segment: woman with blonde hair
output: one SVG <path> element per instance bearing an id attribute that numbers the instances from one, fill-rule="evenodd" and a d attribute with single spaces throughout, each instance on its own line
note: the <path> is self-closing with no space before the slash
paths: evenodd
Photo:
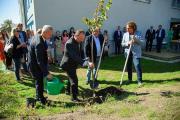
<path id="1" fill-rule="evenodd" d="M 13 30 L 12 28 L 11 36 L 12 36 L 10 40 L 10 42 L 13 46 L 12 54 L 12 58 L 14 63 L 14 68 L 16 79 L 19 83 L 20 79 L 20 77 L 19 72 L 21 64 L 21 59 L 23 55 L 23 50 L 22 48 L 27 45 L 25 43 L 21 43 L 19 39 L 19 32 L 15 27 Z"/>

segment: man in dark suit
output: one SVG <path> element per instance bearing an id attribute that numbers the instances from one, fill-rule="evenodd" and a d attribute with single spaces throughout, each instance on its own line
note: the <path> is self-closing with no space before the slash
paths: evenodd
<path id="1" fill-rule="evenodd" d="M 156 32 L 157 36 L 156 35 L 157 43 L 157 47 L 156 45 L 157 53 L 159 53 L 161 52 L 161 50 L 163 40 L 165 37 L 165 31 L 162 27 L 162 25 L 160 25 L 159 24 L 158 29 Z"/>
<path id="2" fill-rule="evenodd" d="M 92 63 L 93 62 L 95 66 L 94 71 L 94 73 L 92 73 L 93 74 L 95 75 L 97 68 L 97 67 L 101 53 L 103 43 L 104 39 L 105 38 L 98 33 L 100 33 L 99 30 L 100 32 L 99 28 L 96 28 L 92 33 L 92 35 L 88 36 L 85 42 L 85 48 L 86 58 L 87 56 Z M 90 82 L 91 76 L 91 72 L 91 68 L 88 68 L 87 75 L 86 84 L 89 84 Z M 93 61 L 92 61 L 92 57 L 93 57 Z M 92 43 L 93 40 L 93 45 Z M 91 52 L 93 51 L 93 53 Z M 93 50 L 92 49 L 93 47 Z"/>
<path id="3" fill-rule="evenodd" d="M 118 26 L 116 31 L 114 32 L 114 36 L 113 36 L 115 44 L 115 53 L 116 55 L 120 54 L 121 50 L 121 46 L 122 36 L 122 32 L 120 30 L 120 26 Z"/>
<path id="4" fill-rule="evenodd" d="M 81 44 L 84 41 L 85 37 L 85 32 L 82 30 L 77 30 L 74 36 L 70 38 L 67 42 L 65 46 L 64 53 L 62 60 L 60 65 L 63 70 L 66 71 L 68 77 L 70 82 L 70 90 L 72 94 L 72 101 L 77 102 L 81 101 L 77 98 L 78 92 L 78 80 L 76 70 L 78 67 L 78 65 L 85 66 L 89 65 L 90 68 L 94 67 L 92 63 L 85 60 L 81 58 L 80 42 Z"/>
<path id="5" fill-rule="evenodd" d="M 52 79 L 52 75 L 49 73 L 48 68 L 48 62 L 47 49 L 47 45 L 46 40 L 50 40 L 51 37 L 53 32 L 53 28 L 49 25 L 44 25 L 42 29 L 42 34 L 40 35 L 36 35 L 34 39 L 34 40 L 31 41 L 28 56 L 28 66 L 30 71 L 32 75 L 35 80 L 36 92 L 36 99 L 42 103 L 42 104 L 46 104 L 46 99 L 43 94 L 44 87 L 43 84 L 43 78 L 46 77 L 48 78 L 46 79 Z"/>
<path id="6" fill-rule="evenodd" d="M 154 31 L 153 26 L 151 26 L 150 29 L 149 28 L 146 32 L 145 39 L 146 37 L 146 51 L 149 51 L 147 50 L 151 51 L 152 47 L 153 40 L 155 39 L 155 29 Z"/>

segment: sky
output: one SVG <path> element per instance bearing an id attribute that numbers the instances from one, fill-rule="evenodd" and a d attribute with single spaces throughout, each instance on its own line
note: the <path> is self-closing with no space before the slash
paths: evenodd
<path id="1" fill-rule="evenodd" d="M 8 19 L 12 20 L 12 22 L 16 24 L 20 22 L 20 18 L 19 9 L 18 0 L 0 0 L 0 25 L 2 24 L 4 20 Z"/>

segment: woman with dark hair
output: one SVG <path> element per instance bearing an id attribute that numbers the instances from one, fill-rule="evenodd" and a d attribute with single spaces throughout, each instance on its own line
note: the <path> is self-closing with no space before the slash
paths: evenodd
<path id="1" fill-rule="evenodd" d="M 65 45 L 69 38 L 69 36 L 67 30 L 64 30 L 62 34 L 61 50 L 63 54 L 64 53 L 64 49 Z"/>
<path id="2" fill-rule="evenodd" d="M 12 29 L 12 31 L 11 36 L 12 36 L 10 40 L 10 43 L 13 45 L 12 58 L 14 62 L 14 69 L 17 82 L 18 81 L 20 81 L 20 77 L 19 72 L 21 65 L 21 59 L 23 55 L 23 49 L 22 49 L 25 45 L 26 47 L 26 43 L 21 43 L 19 39 L 19 31 L 15 28 L 16 29 Z"/>
<path id="3" fill-rule="evenodd" d="M 106 36 L 107 37 L 107 41 L 106 42 L 105 40 L 104 52 L 104 56 L 107 56 L 108 57 L 109 46 L 109 42 L 108 41 L 109 41 L 109 37 L 108 32 L 107 30 L 104 30 L 103 36 L 105 37 Z"/>
<path id="4" fill-rule="evenodd" d="M 70 30 L 69 34 L 69 38 L 71 38 L 73 35 L 74 37 L 75 31 L 74 27 L 71 27 Z"/>

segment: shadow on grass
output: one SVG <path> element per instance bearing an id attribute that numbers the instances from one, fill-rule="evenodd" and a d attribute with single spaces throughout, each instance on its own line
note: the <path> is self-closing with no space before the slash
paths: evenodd
<path id="1" fill-rule="evenodd" d="M 60 73 L 65 72 L 59 67 L 61 66 L 55 65 L 50 65 L 49 68 L 50 71 L 53 72 Z"/>
<path id="2" fill-rule="evenodd" d="M 159 84 L 173 82 L 180 82 L 180 78 L 176 78 L 174 79 L 160 80 L 143 80 L 143 83 L 148 84 Z M 100 85 L 101 84 L 114 85 L 120 85 L 120 81 L 111 81 L 103 80 L 99 80 Z M 137 81 L 133 81 L 129 84 L 137 84 Z M 123 81 L 124 86 L 126 82 L 127 81 Z"/>
<path id="3" fill-rule="evenodd" d="M 58 107 L 71 108 L 77 106 L 83 106 L 86 104 L 83 102 L 66 102 L 62 101 L 64 102 L 60 101 L 56 101 L 48 100 L 48 106 L 51 107 Z"/>
<path id="4" fill-rule="evenodd" d="M 180 62 L 178 63 L 172 63 L 174 64 L 167 63 L 163 63 L 155 61 L 143 59 L 141 59 L 142 66 L 143 72 L 144 73 L 157 73 L 174 72 L 179 71 L 180 66 Z M 106 57 L 103 61 L 102 59 L 102 63 L 100 69 L 104 70 L 121 71 L 122 71 L 125 63 L 125 59 L 123 55 L 119 55 L 121 56 L 110 57 Z"/>
<path id="5" fill-rule="evenodd" d="M 140 93 L 130 92 L 126 91 L 121 88 L 119 88 L 112 86 L 111 86 L 98 90 L 95 91 L 95 96 L 93 99 L 92 95 L 93 97 L 93 90 L 87 88 L 79 87 L 81 90 L 80 89 L 81 95 L 84 98 L 82 99 L 87 99 L 91 98 L 92 99 L 88 100 L 89 103 L 89 100 L 92 104 L 95 103 L 102 103 L 106 101 L 109 97 L 114 97 L 116 101 L 117 100 L 123 100 L 127 98 L 129 97 L 127 96 L 138 96 L 147 95 L 151 93 Z"/>

